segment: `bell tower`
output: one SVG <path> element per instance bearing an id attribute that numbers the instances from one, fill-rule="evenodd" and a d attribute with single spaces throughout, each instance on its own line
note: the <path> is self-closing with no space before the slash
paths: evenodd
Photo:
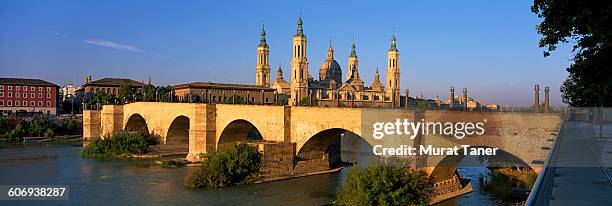
<path id="1" fill-rule="evenodd" d="M 358 58 L 356 54 L 355 42 L 353 41 L 351 49 L 351 52 L 349 56 L 348 63 L 348 70 L 346 80 L 356 77 L 354 76 L 358 76 L 358 74 L 353 74 L 355 73 L 353 72 L 358 73 Z"/>
<path id="2" fill-rule="evenodd" d="M 293 54 L 291 70 L 291 92 L 290 105 L 298 105 L 299 101 L 300 100 L 308 96 L 308 79 L 309 75 L 308 70 L 308 60 L 306 56 L 307 48 L 307 40 L 304 34 L 302 26 L 303 22 L 301 16 L 301 11 L 297 23 L 297 30 L 294 36 L 293 41 Z"/>
<path id="3" fill-rule="evenodd" d="M 262 30 L 260 38 L 260 42 L 257 48 L 257 55 L 256 80 L 256 85 L 264 87 L 270 87 L 270 77 L 269 54 L 269 48 L 266 41 L 266 34 L 265 29 L 262 24 Z"/>
<path id="4" fill-rule="evenodd" d="M 396 105 L 399 105 L 399 101 L 400 95 L 399 96 L 400 84 L 400 80 L 399 57 L 399 52 L 396 46 L 396 39 L 394 33 L 393 33 L 391 41 L 391 46 L 388 52 L 388 59 L 386 77 L 386 93 L 388 97 L 394 101 Z"/>

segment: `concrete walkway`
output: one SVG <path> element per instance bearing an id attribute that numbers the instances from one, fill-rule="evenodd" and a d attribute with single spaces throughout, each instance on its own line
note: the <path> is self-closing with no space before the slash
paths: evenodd
<path id="1" fill-rule="evenodd" d="M 552 190 L 550 196 L 550 205 L 612 205 L 612 182 L 611 178 L 612 168 L 612 125 L 608 124 L 604 126 L 604 138 L 599 138 L 599 126 L 590 124 L 585 122 L 569 121 L 564 124 L 556 144 L 557 149 L 552 155 L 549 167 L 555 167 L 552 180 L 541 184 L 553 184 Z"/>

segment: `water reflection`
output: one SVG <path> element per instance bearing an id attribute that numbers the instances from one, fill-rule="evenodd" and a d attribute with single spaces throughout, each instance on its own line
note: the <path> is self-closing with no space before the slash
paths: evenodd
<path id="1" fill-rule="evenodd" d="M 49 145 L 30 145 L 25 147 L 0 149 L 0 184 L 6 185 L 15 184 L 65 184 L 70 186 L 70 201 L 36 202 L 26 201 L 10 202 L 11 205 L 30 205 L 34 203 L 38 205 L 121 205 L 129 204 L 146 205 L 249 205 L 323 205 L 334 201 L 338 188 L 345 179 L 349 169 L 344 169 L 340 172 L 260 184 L 223 188 L 191 190 L 183 187 L 183 179 L 196 168 L 165 169 L 153 163 L 153 160 L 110 160 L 104 161 L 83 158 L 79 157 L 80 147 Z M 342 160 L 359 163 L 359 166 L 365 166 L 372 157 L 371 146 L 360 138 L 342 138 Z M 481 192 L 478 184 L 473 184 L 475 192 L 440 204 L 441 205 L 489 205 L 496 204 L 493 198 Z M 459 173 L 475 182 L 487 170 L 483 168 L 459 168 Z"/>

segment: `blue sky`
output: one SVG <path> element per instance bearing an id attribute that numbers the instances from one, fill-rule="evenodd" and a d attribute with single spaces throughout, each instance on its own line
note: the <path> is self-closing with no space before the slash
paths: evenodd
<path id="1" fill-rule="evenodd" d="M 81 84 L 86 75 L 91 75 L 95 79 L 106 77 L 122 77 L 144 80 L 151 78 L 154 83 L 163 85 L 199 81 L 210 81 L 255 84 L 256 49 L 262 22 L 265 22 L 270 48 L 270 62 L 274 72 L 280 63 L 285 73 L 285 79 L 290 79 L 291 40 L 296 28 L 298 10 L 302 10 L 305 32 L 308 38 L 309 69 L 313 77 L 317 77 L 319 68 L 326 56 L 326 48 L 332 39 L 336 59 L 345 73 L 352 40 L 356 42 L 360 74 L 368 86 L 372 81 L 374 72 L 378 66 L 384 80 L 386 53 L 389 47 L 391 34 L 395 30 L 400 52 L 401 87 L 410 89 L 412 95 L 421 95 L 432 98 L 436 96 L 446 97 L 451 84 L 459 89 L 467 87 L 471 96 L 478 100 L 505 105 L 531 105 L 534 84 L 551 87 L 551 100 L 554 105 L 561 105 L 559 87 L 567 75 L 565 68 L 570 64 L 571 52 L 565 45 L 546 59 L 537 44 L 540 37 L 534 29 L 540 19 L 529 11 L 532 1 L 307 1 L 56 1 L 2 0 L 0 6 L 0 77 L 42 78 L 58 84 L 72 83 Z"/>

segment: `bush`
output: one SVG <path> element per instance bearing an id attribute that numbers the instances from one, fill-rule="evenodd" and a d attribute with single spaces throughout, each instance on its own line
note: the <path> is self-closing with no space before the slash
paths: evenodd
<path id="1" fill-rule="evenodd" d="M 54 136 L 54 132 L 53 129 L 49 128 L 48 127 L 44 134 L 44 137 L 51 138 L 55 137 Z"/>
<path id="2" fill-rule="evenodd" d="M 338 205 L 428 205 L 433 191 L 433 181 L 423 172 L 408 169 L 403 167 L 387 165 L 378 166 L 374 165 L 364 169 L 354 167 L 349 173 L 346 181 L 341 191 L 339 191 L 338 198 L 335 204 Z"/>
<path id="3" fill-rule="evenodd" d="M 0 141 L 1 142 L 11 143 L 22 142 L 25 135 L 25 131 L 22 127 L 21 124 L 16 124 L 16 126 L 11 130 L 5 134 L 3 134 L 0 136 L 2 139 L 2 141 Z"/>
<path id="4" fill-rule="evenodd" d="M 198 171 L 187 177 L 184 182 L 185 186 L 192 188 L 211 187 L 223 187 L 238 184 L 249 184 L 259 179 L 260 170 L 262 161 L 262 156 L 255 148 L 246 144 L 237 144 L 232 147 L 228 147 L 209 155 L 208 157 L 202 164 Z"/>
<path id="5" fill-rule="evenodd" d="M 173 160 L 166 160 L 162 162 L 162 168 L 180 168 L 185 166 L 185 163 Z"/>
<path id="6" fill-rule="evenodd" d="M 107 136 L 103 139 L 98 139 L 94 140 L 91 144 L 83 148 L 82 153 L 81 151 L 82 156 L 106 156 L 111 157 L 116 156 L 136 154 L 144 154 L 149 152 L 149 147 L 152 145 L 159 144 L 159 138 L 146 132 L 119 132 L 114 134 L 111 136 Z"/>

